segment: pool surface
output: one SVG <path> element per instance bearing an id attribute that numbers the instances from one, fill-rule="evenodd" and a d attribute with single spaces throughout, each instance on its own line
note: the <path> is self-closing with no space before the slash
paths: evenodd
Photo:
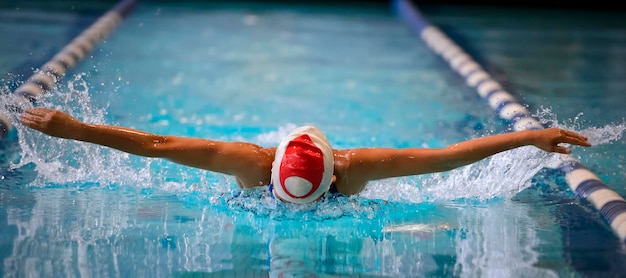
<path id="1" fill-rule="evenodd" d="M 556 157 L 531 147 L 516 149 L 466 167 L 444 173 L 375 181 L 360 196 L 334 196 L 313 206 L 292 206 L 275 202 L 264 187 L 247 191 L 238 190 L 232 177 L 180 166 L 166 161 L 142 158 L 87 144 L 50 138 L 16 124 L 16 130 L 0 143 L 0 265 L 2 276 L 193 277 L 323 276 L 400 277 L 503 277 L 626 276 L 626 250 L 607 224 L 590 204 L 570 192 L 560 172 L 542 167 Z M 66 76 L 57 89 L 36 105 L 61 109 L 84 121 L 126 126 L 161 134 L 253 142 L 265 146 L 276 145 L 293 127 L 312 123 L 325 132 L 334 148 L 371 147 L 441 147 L 470 138 L 506 132 L 510 129 L 440 57 L 433 53 L 384 3 L 316 5 L 142 2 L 118 29 Z M 598 146 L 574 149 L 573 156 L 597 174 L 610 188 L 625 197 L 626 157 L 624 112 L 626 81 L 626 23 L 621 12 L 569 11 L 429 5 L 421 8 L 426 16 L 469 53 L 547 126 L 559 126 L 583 132 Z M 76 35 L 115 3 L 99 2 L 91 7 L 71 2 L 28 3 L 0 5 L 0 38 L 12 38 L 12 42 L 0 44 L 0 101 L 7 102 L 6 96 Z"/>

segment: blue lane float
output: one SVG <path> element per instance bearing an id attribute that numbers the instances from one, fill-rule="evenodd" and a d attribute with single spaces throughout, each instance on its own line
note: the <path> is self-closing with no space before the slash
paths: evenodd
<path id="1" fill-rule="evenodd" d="M 137 4 L 139 0 L 122 0 L 76 37 L 46 63 L 39 68 L 36 72 L 14 91 L 10 101 L 5 105 L 8 111 L 15 113 L 20 113 L 24 108 L 32 106 L 42 95 L 54 89 L 57 83 L 64 77 L 65 73 L 91 52 L 97 43 L 103 40 L 122 23 L 124 18 L 132 11 Z M 6 137 L 12 128 L 10 118 L 0 112 L 0 139 Z"/>
<path id="2" fill-rule="evenodd" d="M 519 102 L 485 71 L 473 58 L 435 26 L 429 23 L 410 0 L 394 0 L 393 4 L 396 12 L 423 41 L 436 53 L 449 63 L 450 67 L 465 79 L 468 86 L 474 88 L 477 92 L 501 118 L 510 122 L 514 130 L 543 129 L 543 125 L 530 114 L 526 107 Z M 559 165 L 552 165 L 564 173 L 566 181 L 573 192 L 579 197 L 587 199 L 597 210 L 609 224 L 621 241 L 626 242 L 626 202 L 621 196 L 610 189 L 592 172 L 570 155 L 561 155 L 561 161 Z"/>

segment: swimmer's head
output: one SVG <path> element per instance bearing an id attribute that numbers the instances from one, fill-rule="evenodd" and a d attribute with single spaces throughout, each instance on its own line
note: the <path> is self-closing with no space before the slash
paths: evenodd
<path id="1" fill-rule="evenodd" d="M 273 194 L 280 200 L 293 203 L 301 204 L 313 202 L 321 198 L 330 188 L 332 182 L 334 165 L 332 150 L 327 139 L 320 130 L 312 126 L 304 126 L 296 129 L 283 139 L 277 148 L 271 175 L 273 186 Z"/>

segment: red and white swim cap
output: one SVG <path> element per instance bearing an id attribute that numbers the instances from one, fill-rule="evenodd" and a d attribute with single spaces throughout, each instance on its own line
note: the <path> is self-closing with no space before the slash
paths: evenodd
<path id="1" fill-rule="evenodd" d="M 271 174 L 274 194 L 284 201 L 301 204 L 308 203 L 315 201 L 330 189 L 334 168 L 334 164 L 332 150 L 327 139 L 320 130 L 312 126 L 304 126 L 296 129 L 283 139 L 277 148 Z"/>

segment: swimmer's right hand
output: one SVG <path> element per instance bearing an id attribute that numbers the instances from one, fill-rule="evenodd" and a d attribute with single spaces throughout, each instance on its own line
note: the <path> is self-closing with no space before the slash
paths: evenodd
<path id="1" fill-rule="evenodd" d="M 41 108 L 26 109 L 20 116 L 20 122 L 29 127 L 51 136 L 71 139 L 76 138 L 84 124 L 65 113 L 55 109 Z"/>

